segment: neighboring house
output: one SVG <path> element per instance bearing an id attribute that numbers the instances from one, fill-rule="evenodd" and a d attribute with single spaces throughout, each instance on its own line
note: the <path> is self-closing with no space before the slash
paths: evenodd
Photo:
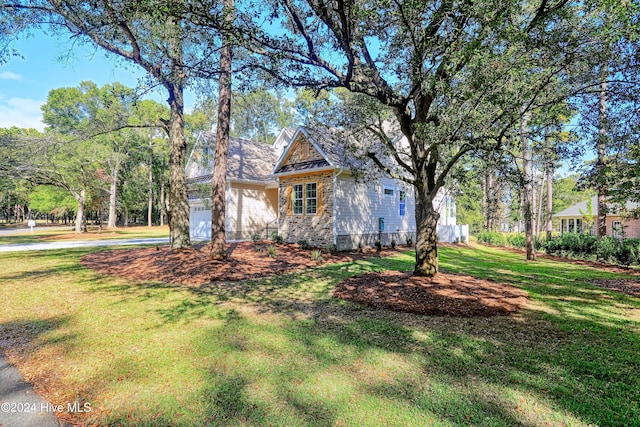
<path id="1" fill-rule="evenodd" d="M 590 201 L 591 205 L 591 210 L 588 206 L 588 201 L 581 202 L 553 215 L 553 217 L 559 219 L 559 230 L 561 234 L 587 232 L 595 235 L 595 225 L 598 215 L 597 196 L 593 196 Z M 619 205 L 611 203 L 607 205 L 606 226 L 607 234 L 615 237 L 640 238 L 640 219 L 628 218 L 623 216 Z M 640 208 L 640 203 L 626 202 L 625 211 L 630 212 Z"/>
<path id="2" fill-rule="evenodd" d="M 361 245 L 372 245 L 379 240 L 386 246 L 393 240 L 402 245 L 409 239 L 415 242 L 415 200 L 412 188 L 401 181 L 380 175 L 374 178 L 355 178 L 351 168 L 360 161 L 359 167 L 376 168 L 356 159 L 345 151 L 343 146 L 330 138 L 305 128 L 296 130 L 284 129 L 272 146 L 239 140 L 230 143 L 229 164 L 235 155 L 235 169 L 230 168 L 228 174 L 227 238 L 245 239 L 255 232 L 267 237 L 270 230 L 276 230 L 288 243 L 305 239 L 311 246 L 324 247 L 334 244 L 340 250 L 354 249 Z M 440 241 L 464 241 L 468 239 L 468 228 L 456 226 L 455 199 L 443 191 L 433 204 L 440 213 L 438 236 Z M 204 135 L 205 145 L 199 138 L 187 166 L 187 174 L 191 185 L 204 182 L 210 183 L 212 164 L 212 148 L 205 156 L 195 153 L 211 146 L 213 135 Z M 192 238 L 210 238 L 210 213 L 205 213 L 206 204 L 194 191 L 190 198 L 191 207 Z M 238 192 L 250 185 L 253 193 L 244 195 L 244 204 L 238 203 Z M 245 174 L 238 174 L 238 166 L 244 166 Z M 242 160 L 243 156 L 256 156 L 260 158 Z M 266 165 L 270 162 L 270 171 L 265 173 Z M 253 213 L 244 212 L 249 206 Z M 207 156 L 204 163 L 201 158 Z"/>

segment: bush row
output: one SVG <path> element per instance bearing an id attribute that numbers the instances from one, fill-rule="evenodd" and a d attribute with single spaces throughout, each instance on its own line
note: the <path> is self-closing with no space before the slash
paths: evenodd
<path id="1" fill-rule="evenodd" d="M 566 234 L 547 240 L 534 237 L 534 245 L 537 250 L 543 249 L 547 254 L 589 260 L 595 260 L 623 265 L 640 265 L 640 239 L 626 239 L 622 240 L 609 236 L 599 239 L 589 234 L 573 233 Z M 477 237 L 479 243 L 497 246 L 508 246 L 516 248 L 524 248 L 526 243 L 525 234 L 519 233 L 480 232 Z"/>
<path id="2" fill-rule="evenodd" d="M 627 266 L 630 265 L 640 265 L 640 239 L 627 239 L 621 240 L 612 236 L 608 236 L 598 239 L 594 236 L 586 234 L 568 233 L 562 236 L 554 238 L 544 242 L 543 247 L 547 254 L 563 256 L 574 258 L 595 260 Z"/>
<path id="3" fill-rule="evenodd" d="M 526 245 L 526 239 L 524 233 L 512 233 L 490 232 L 481 232 L 476 234 L 478 242 L 481 243 L 496 246 L 508 246 L 516 248 L 524 248 Z M 541 248 L 541 243 L 537 237 L 534 237 L 534 245 L 537 250 Z"/>

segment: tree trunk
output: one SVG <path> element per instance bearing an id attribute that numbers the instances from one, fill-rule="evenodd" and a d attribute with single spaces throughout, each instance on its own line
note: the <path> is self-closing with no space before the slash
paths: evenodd
<path id="1" fill-rule="evenodd" d="M 165 186 L 165 161 L 163 157 L 162 162 L 161 172 L 160 191 L 160 226 L 165 226 L 165 219 L 167 216 L 166 202 L 165 195 L 166 191 Z"/>
<path id="2" fill-rule="evenodd" d="M 77 203 L 76 221 L 75 226 L 75 234 L 81 234 L 83 230 L 82 226 L 84 218 L 84 213 L 85 195 L 86 193 L 84 188 L 78 193 L 73 193 Z"/>
<path id="3" fill-rule="evenodd" d="M 182 27 L 179 18 L 170 18 L 167 22 L 166 33 L 170 40 L 169 53 L 171 60 L 172 73 L 163 83 L 169 94 L 168 101 L 170 107 L 169 130 L 169 207 L 168 211 L 170 231 L 171 249 L 183 249 L 191 247 L 189 222 L 190 218 L 184 161 L 187 146 L 184 131 L 184 80 L 187 74 L 183 66 L 183 41 Z"/>
<path id="4" fill-rule="evenodd" d="M 224 40 L 220 55 L 220 67 L 218 117 L 218 122 L 216 134 L 216 145 L 211 193 L 212 212 L 211 233 L 211 259 L 224 259 L 226 255 L 226 184 L 227 162 L 231 109 L 231 75 L 232 49 L 230 37 L 224 33 Z M 234 6 L 234 0 L 224 0 L 225 21 L 233 22 Z"/>
<path id="5" fill-rule="evenodd" d="M 606 227 L 606 218 L 607 210 L 606 201 L 607 195 L 606 174 L 606 159 L 607 137 L 606 125 L 607 103 L 607 83 L 603 82 L 601 85 L 599 108 L 599 118 L 600 126 L 597 145 L 596 178 L 597 180 L 597 208 L 598 212 L 597 225 L 597 236 L 600 238 L 606 236 L 607 232 Z"/>
<path id="6" fill-rule="evenodd" d="M 184 157 L 186 149 L 186 140 L 184 134 L 184 111 L 183 86 L 172 84 L 169 97 L 170 111 L 169 139 L 170 143 L 169 166 L 169 220 L 171 243 L 171 249 L 191 248 L 189 224 L 189 209 L 184 166 Z"/>
<path id="7" fill-rule="evenodd" d="M 524 181 L 523 192 L 523 209 L 525 225 L 526 255 L 526 260 L 535 260 L 535 255 L 533 241 L 533 219 L 532 202 L 533 196 L 532 192 L 531 171 L 531 154 L 529 148 L 529 143 L 527 129 L 529 117 L 529 113 L 524 113 L 522 118 L 520 127 L 522 148 L 523 164 L 523 177 Z"/>
<path id="8" fill-rule="evenodd" d="M 538 199 L 536 217 L 536 226 L 534 235 L 539 237 L 541 232 L 542 227 L 543 211 L 544 197 L 545 193 L 544 188 L 544 175 L 541 179 L 539 187 Z"/>
<path id="9" fill-rule="evenodd" d="M 488 201 L 487 194 L 488 192 L 487 177 L 485 174 L 481 179 L 481 190 L 482 192 L 481 207 L 483 222 L 482 226 L 484 231 L 489 231 L 488 224 Z"/>
<path id="10" fill-rule="evenodd" d="M 546 208 L 546 237 L 549 241 L 552 237 L 553 226 L 552 221 L 553 199 L 553 186 L 552 188 L 553 180 L 553 170 L 550 164 L 549 166 L 548 164 L 546 172 L 547 175 L 546 180 L 546 195 L 547 199 Z"/>
<path id="11" fill-rule="evenodd" d="M 153 198 L 153 149 L 152 140 L 150 137 L 149 146 L 149 158 L 148 165 L 149 169 L 148 182 L 148 208 L 147 217 L 148 227 L 152 227 L 152 220 Z"/>
<path id="12" fill-rule="evenodd" d="M 108 217 L 107 228 L 117 228 L 117 187 L 118 171 L 119 165 L 117 161 L 111 171 L 111 178 L 109 194 L 109 212 Z"/>
<path id="13" fill-rule="evenodd" d="M 439 214 L 433 207 L 433 202 L 428 190 L 416 186 L 416 204 L 415 211 L 417 232 L 416 237 L 416 262 L 414 270 L 414 275 L 421 276 L 433 276 L 437 274 L 438 270 L 437 237 L 437 223 L 439 218 Z"/>

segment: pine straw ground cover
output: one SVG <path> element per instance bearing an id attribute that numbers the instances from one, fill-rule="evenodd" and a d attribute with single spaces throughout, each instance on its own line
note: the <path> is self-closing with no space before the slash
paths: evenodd
<path id="1" fill-rule="evenodd" d="M 475 299 L 489 306 L 488 289 L 473 283 L 508 284 L 515 300 L 528 293 L 528 304 L 508 315 L 459 317 L 398 312 L 341 300 L 331 295 L 355 277 L 365 278 L 355 288 L 383 277 L 392 277 L 382 287 L 393 288 L 404 279 L 401 272 L 367 277 L 374 273 L 412 270 L 413 253 L 396 253 L 389 256 L 346 259 L 342 262 L 300 266 L 269 277 L 227 279 L 197 284 L 113 276 L 85 267 L 98 249 L 0 254 L 0 347 L 42 395 L 54 404 L 91 403 L 90 413 L 62 413 L 64 420 L 91 425 L 482 425 L 578 425 L 640 425 L 640 299 L 589 284 L 595 280 L 634 280 L 638 278 L 591 267 L 542 259 L 534 263 L 524 261 L 522 255 L 493 248 L 441 247 L 441 268 L 453 277 L 472 277 L 463 281 Z M 126 270 L 127 258 L 119 259 L 120 270 Z"/>
<path id="2" fill-rule="evenodd" d="M 114 275 L 133 280 L 152 280 L 197 287 L 218 281 L 237 281 L 278 275 L 318 267 L 321 263 L 352 262 L 356 260 L 391 255 L 398 252 L 386 249 L 379 254 L 367 254 L 343 252 L 335 254 L 324 254 L 322 262 L 311 259 L 309 251 L 302 250 L 296 245 L 286 244 L 274 245 L 277 257 L 269 257 L 265 248 L 270 244 L 264 242 L 242 242 L 229 245 L 227 259 L 223 261 L 210 260 L 209 246 L 180 251 L 171 251 L 167 248 L 147 248 L 105 251 L 86 255 L 80 260 L 83 266 L 105 274 Z M 434 278 L 414 277 L 409 273 L 386 271 L 353 276 L 338 284 L 332 295 L 339 298 L 376 307 L 422 314 L 466 317 L 504 315 L 515 313 L 528 302 L 527 293 L 516 287 L 473 277 L 443 272 Z"/>

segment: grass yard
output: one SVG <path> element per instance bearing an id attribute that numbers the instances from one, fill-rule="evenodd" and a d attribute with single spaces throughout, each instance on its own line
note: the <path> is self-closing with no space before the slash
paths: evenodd
<path id="1" fill-rule="evenodd" d="M 25 243 L 35 243 L 51 241 L 74 240 L 116 239 L 169 237 L 169 230 L 168 226 L 158 227 L 136 226 L 134 227 L 119 227 L 115 229 L 105 229 L 99 230 L 95 227 L 89 228 L 88 232 L 77 234 L 69 227 L 62 229 L 50 227 L 35 227 L 33 233 L 27 231 L 23 233 L 6 235 L 7 236 L 0 235 L 0 245 L 4 244 Z"/>
<path id="2" fill-rule="evenodd" d="M 442 269 L 513 284 L 529 292 L 533 302 L 518 315 L 483 318 L 428 317 L 367 308 L 331 298 L 330 290 L 345 277 L 374 270 L 412 270 L 413 253 L 324 266 L 299 273 L 243 282 L 215 283 L 198 289 L 102 276 L 80 266 L 79 259 L 88 249 L 0 254 L 0 346 L 25 375 L 53 404 L 90 403 L 92 412 L 65 414 L 66 419 L 101 425 L 197 425 L 377 426 L 403 425 L 562 426 L 640 426 L 640 299 L 589 285 L 591 279 L 625 277 L 587 267 L 542 260 L 528 264 L 522 255 L 494 248 L 445 247 L 439 250 Z"/>

